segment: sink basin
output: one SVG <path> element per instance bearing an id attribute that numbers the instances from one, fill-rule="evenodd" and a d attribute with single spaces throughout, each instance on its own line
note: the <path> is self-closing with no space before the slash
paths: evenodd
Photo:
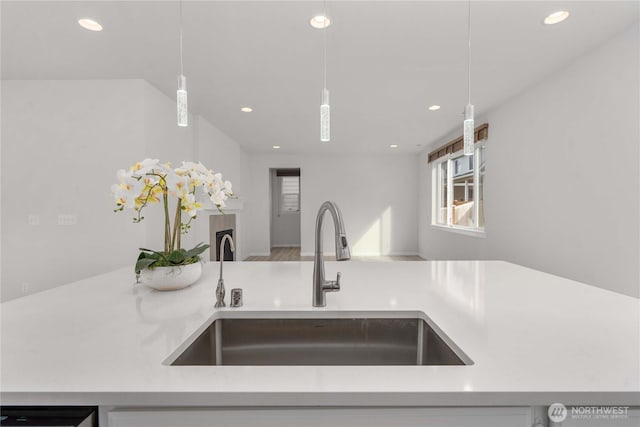
<path id="1" fill-rule="evenodd" d="M 237 312 L 245 317 L 222 317 L 211 320 L 168 359 L 168 364 L 176 366 L 193 365 L 288 365 L 465 365 L 474 363 L 429 319 L 423 313 L 420 317 L 415 312 L 399 313 L 375 312 L 346 315 L 339 313 L 288 313 L 284 318 L 281 312 L 275 317 Z"/>

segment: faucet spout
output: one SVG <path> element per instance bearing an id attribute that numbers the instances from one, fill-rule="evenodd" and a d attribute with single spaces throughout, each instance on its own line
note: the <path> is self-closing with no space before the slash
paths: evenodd
<path id="1" fill-rule="evenodd" d="M 224 285 L 223 274 L 224 252 L 225 242 L 228 240 L 230 244 L 230 250 L 235 253 L 235 247 L 234 242 L 230 234 L 225 234 L 222 238 L 220 244 L 219 250 L 220 260 L 220 274 L 219 279 L 216 290 L 216 302 L 214 307 L 218 308 L 222 307 L 226 307 L 226 303 L 224 301 L 225 293 L 226 293 Z"/>
<path id="2" fill-rule="evenodd" d="M 340 273 L 338 273 L 336 281 L 329 281 L 325 280 L 325 274 L 323 253 L 322 232 L 322 226 L 325 213 L 329 211 L 333 219 L 335 231 L 336 261 L 350 260 L 350 252 L 343 221 L 341 213 L 338 207 L 334 202 L 326 201 L 321 206 L 318 212 L 316 220 L 315 237 L 314 271 L 313 284 L 313 307 L 322 307 L 326 306 L 326 301 L 325 292 L 340 291 Z"/>

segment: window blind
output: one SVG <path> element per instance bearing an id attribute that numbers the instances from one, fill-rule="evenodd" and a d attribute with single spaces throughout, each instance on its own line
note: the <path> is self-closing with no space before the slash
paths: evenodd
<path id="1" fill-rule="evenodd" d="M 445 144 L 429 153 L 428 158 L 428 162 L 431 162 L 447 155 L 454 153 L 463 149 L 463 136 L 461 136 Z M 476 142 L 488 139 L 488 132 L 489 124 L 485 123 L 475 128 L 474 135 L 474 141 Z"/>
<path id="2" fill-rule="evenodd" d="M 300 186 L 300 181 L 299 176 L 281 176 L 278 178 L 280 181 L 280 213 L 295 212 L 299 210 Z"/>

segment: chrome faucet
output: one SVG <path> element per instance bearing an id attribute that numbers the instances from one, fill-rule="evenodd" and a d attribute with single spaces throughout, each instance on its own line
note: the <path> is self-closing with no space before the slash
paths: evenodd
<path id="1" fill-rule="evenodd" d="M 225 290 L 223 277 L 224 249 L 224 243 L 228 240 L 230 244 L 230 250 L 235 253 L 235 246 L 232 238 L 230 234 L 225 234 L 222 238 L 220 244 L 219 252 L 220 258 L 220 274 L 219 279 L 216 290 L 216 297 L 217 299 L 214 307 L 218 308 L 221 307 L 226 307 L 224 300 L 225 295 L 226 291 Z"/>
<path id="2" fill-rule="evenodd" d="M 325 280 L 325 274 L 323 254 L 322 231 L 323 218 L 326 211 L 330 212 L 333 218 L 335 233 L 336 257 L 337 261 L 350 260 L 350 252 L 345 233 L 344 226 L 340 210 L 334 202 L 326 201 L 321 206 L 318 212 L 316 220 L 315 237 L 314 273 L 313 278 L 313 307 L 322 307 L 326 306 L 325 292 L 340 291 L 340 281 L 341 273 L 337 272 L 337 278 L 334 282 Z"/>

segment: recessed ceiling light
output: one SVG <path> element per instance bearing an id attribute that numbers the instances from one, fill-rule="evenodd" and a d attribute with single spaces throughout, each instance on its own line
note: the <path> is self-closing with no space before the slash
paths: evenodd
<path id="1" fill-rule="evenodd" d="M 440 109 L 441 107 L 438 105 L 433 105 L 427 108 L 431 111 L 435 111 Z"/>
<path id="2" fill-rule="evenodd" d="M 253 108 L 249 107 L 242 107 L 241 110 L 243 112 L 248 113 L 253 111 Z"/>
<path id="3" fill-rule="evenodd" d="M 273 145 L 272 148 L 275 149 L 279 149 L 282 148 L 278 145 Z"/>
<path id="4" fill-rule="evenodd" d="M 398 148 L 398 145 L 396 144 L 392 144 L 388 147 L 393 148 Z"/>
<path id="5" fill-rule="evenodd" d="M 91 19 L 87 18 L 83 18 L 78 20 L 78 24 L 84 28 L 91 31 L 97 32 L 102 31 L 103 28 L 101 24 Z"/>
<path id="6" fill-rule="evenodd" d="M 552 13 L 549 15 L 544 19 L 544 23 L 548 25 L 551 25 L 559 23 L 563 21 L 569 16 L 569 12 L 567 11 L 559 11 Z"/>
<path id="7" fill-rule="evenodd" d="M 331 25 L 331 21 L 327 16 L 323 15 L 318 15 L 313 17 L 310 21 L 310 25 L 314 28 L 318 29 L 322 29 L 326 28 Z"/>

